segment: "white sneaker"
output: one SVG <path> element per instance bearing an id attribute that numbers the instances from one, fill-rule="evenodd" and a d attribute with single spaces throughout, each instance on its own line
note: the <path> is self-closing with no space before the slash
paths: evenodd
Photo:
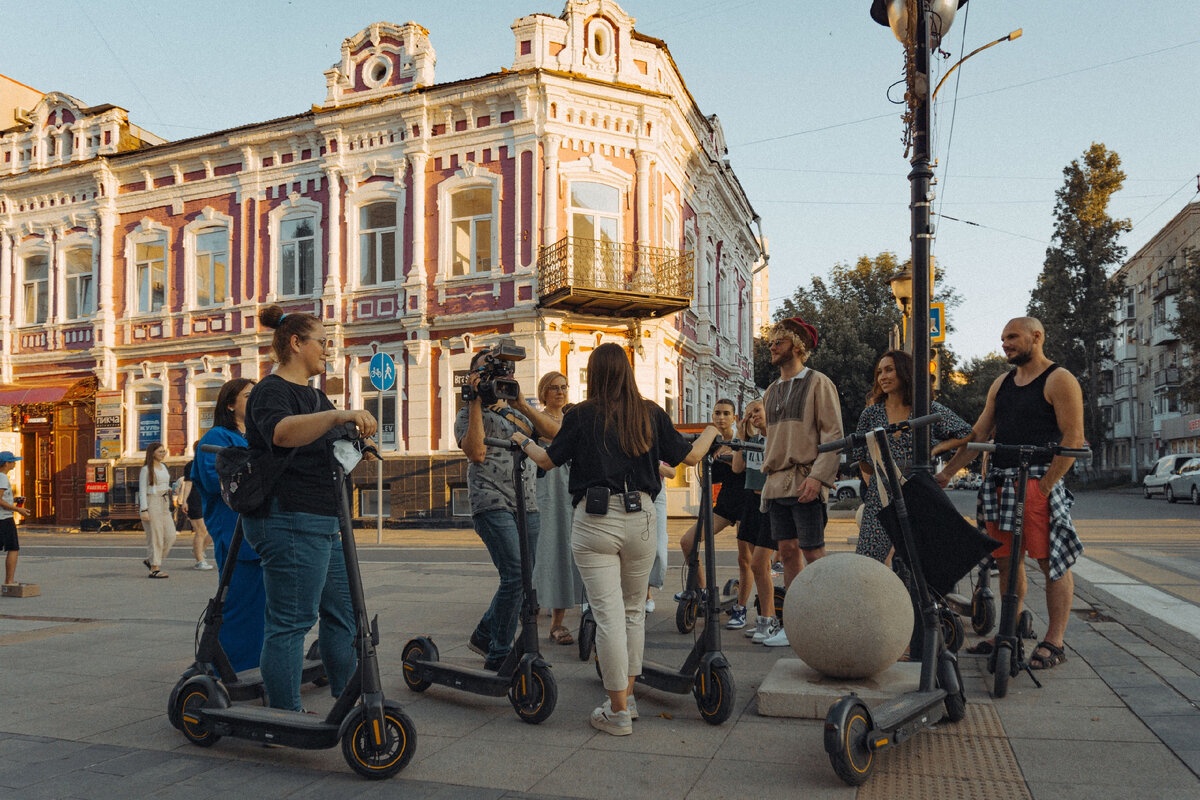
<path id="1" fill-rule="evenodd" d="M 744 634 L 746 638 L 752 638 L 757 634 L 766 630 L 769 623 L 769 618 L 763 615 L 759 615 L 753 628 L 748 627 L 745 631 Z"/>
<path id="2" fill-rule="evenodd" d="M 631 720 L 637 720 L 639 716 L 636 699 L 637 698 L 631 695 L 627 697 L 627 710 L 629 713 Z M 611 709 L 611 700 L 607 699 L 602 708 L 611 715 L 613 713 Z"/>
<path id="3" fill-rule="evenodd" d="M 778 632 L 763 641 L 763 644 L 768 647 L 776 647 L 791 646 L 785 630 L 781 628 Z"/>
<path id="4" fill-rule="evenodd" d="M 607 701 L 604 705 L 593 710 L 590 719 L 591 727 L 615 736 L 632 735 L 632 719 L 628 710 L 613 712 Z"/>
<path id="5" fill-rule="evenodd" d="M 655 602 L 653 598 L 647 598 L 645 605 L 645 613 L 649 614 L 654 612 L 656 607 Z"/>
<path id="6" fill-rule="evenodd" d="M 756 629 L 751 638 L 753 643 L 761 644 L 766 640 L 776 635 L 781 629 L 778 619 L 774 616 L 765 618 L 765 623 L 761 629 Z M 764 618 L 760 617 L 760 620 Z"/>
<path id="7" fill-rule="evenodd" d="M 214 567 L 205 560 L 200 560 L 194 565 L 193 569 L 198 570 L 212 570 Z"/>

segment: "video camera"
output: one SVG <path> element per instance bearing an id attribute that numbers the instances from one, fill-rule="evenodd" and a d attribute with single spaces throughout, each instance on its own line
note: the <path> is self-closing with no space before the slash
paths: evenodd
<path id="1" fill-rule="evenodd" d="M 485 405 L 490 405 L 501 399 L 512 401 L 517 399 L 520 389 L 518 382 L 511 377 L 515 371 L 515 363 L 527 357 L 525 349 L 506 339 L 493 347 L 482 356 L 474 370 L 481 377 L 475 390 L 467 383 L 462 384 L 462 397 L 465 402 L 472 402 L 478 394 Z"/>

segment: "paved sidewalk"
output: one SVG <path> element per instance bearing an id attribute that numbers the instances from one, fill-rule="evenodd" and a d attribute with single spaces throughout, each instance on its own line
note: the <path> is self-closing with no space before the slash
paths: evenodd
<path id="1" fill-rule="evenodd" d="M 413 763 L 392 781 L 369 783 L 351 773 L 338 751 L 272 750 L 226 738 L 209 750 L 191 746 L 166 720 L 168 692 L 190 660 L 196 620 L 216 582 L 215 573 L 190 571 L 185 536 L 169 561 L 170 581 L 147 581 L 139 560 L 138 537 L 55 534 L 53 544 L 101 546 L 87 557 L 46 548 L 47 537 L 25 536 L 19 575 L 42 586 L 40 598 L 0 599 L 0 796 L 18 798 L 193 798 L 200 795 L 313 798 L 334 796 L 438 798 L 797 798 L 1126 798 L 1130 796 L 1200 796 L 1200 676 L 1189 661 L 1109 620 L 1102 599 L 1080 585 L 1069 637 L 1070 659 L 1054 671 L 1039 673 L 1044 689 L 1018 676 L 1005 700 L 991 700 L 981 658 L 963 657 L 970 713 L 960 725 L 943 724 L 882 755 L 870 782 L 856 791 L 837 780 L 822 749 L 822 722 L 761 717 L 755 711 L 755 690 L 777 659 L 793 655 L 753 645 L 737 631 L 722 637 L 737 686 L 736 712 L 724 726 L 705 725 L 692 697 L 639 690 L 640 719 L 632 737 L 613 738 L 590 729 L 586 715 L 604 698 L 592 664 L 577 661 L 576 648 L 544 644 L 558 683 L 559 703 L 551 719 L 536 727 L 520 722 L 506 700 L 479 697 L 436 686 L 421 694 L 410 693 L 401 682 L 401 649 L 416 634 L 432 634 L 445 660 L 479 665 L 464 643 L 494 588 L 494 571 L 481 547 L 442 531 L 400 532 L 378 549 L 372 530 L 360 533 L 369 610 L 380 615 L 381 661 L 387 695 L 403 704 L 419 731 Z M 676 633 L 670 587 L 658 593 L 658 611 L 649 618 L 647 657 L 680 665 L 693 638 Z M 463 549 L 456 560 L 404 549 L 416 541 Z M 1029 593 L 1038 631 L 1044 630 L 1043 594 L 1036 577 Z M 319 690 L 306 689 L 305 704 L 323 711 L 331 700 Z M 830 543 L 844 542 L 850 526 L 837 519 L 829 530 Z M 736 574 L 730 566 L 720 567 L 722 581 Z"/>

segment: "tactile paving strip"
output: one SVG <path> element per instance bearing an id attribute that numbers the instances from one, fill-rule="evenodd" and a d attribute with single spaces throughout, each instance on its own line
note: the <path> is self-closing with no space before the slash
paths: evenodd
<path id="1" fill-rule="evenodd" d="M 907 741 L 880 754 L 870 779 L 859 791 L 858 800 L 894 800 L 898 798 L 954 798 L 958 800 L 1032 800 L 995 708 L 990 703 L 968 703 L 966 718 L 957 724 L 944 720 L 934 729 L 923 731 Z"/>

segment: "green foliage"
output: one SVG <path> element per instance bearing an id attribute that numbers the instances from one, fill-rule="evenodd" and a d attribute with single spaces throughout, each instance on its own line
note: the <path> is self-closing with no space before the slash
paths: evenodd
<path id="1" fill-rule="evenodd" d="M 1200 251 L 1188 250 L 1180 268 L 1180 290 L 1177 297 L 1178 317 L 1172 324 L 1173 331 L 1179 336 L 1181 341 L 1193 354 L 1190 367 L 1181 367 L 1181 380 L 1180 393 L 1183 400 L 1193 404 L 1200 404 Z"/>
<path id="2" fill-rule="evenodd" d="M 988 391 L 995 379 L 1009 370 L 1010 366 L 1004 357 L 993 353 L 982 357 L 968 359 L 956 376 L 943 381 L 943 392 L 939 400 L 970 424 L 974 424 L 982 412 L 985 405 Z"/>
<path id="3" fill-rule="evenodd" d="M 1109 217 L 1108 206 L 1113 194 L 1121 189 L 1125 176 L 1121 170 L 1119 155 L 1094 142 L 1079 160 L 1075 160 L 1063 170 L 1065 184 L 1056 192 L 1055 229 L 1036 288 L 1032 291 L 1027 313 L 1041 320 L 1046 330 L 1045 351 L 1048 358 L 1064 366 L 1080 380 L 1085 402 L 1085 434 L 1095 452 L 1102 452 L 1109 435 L 1098 405 L 1101 384 L 1100 377 L 1103 361 L 1111 355 L 1108 344 L 1113 334 L 1113 310 L 1123 288 L 1120 282 L 1109 277 L 1109 271 L 1123 259 L 1127 250 L 1117 242 L 1121 234 L 1131 229 L 1129 220 Z"/>

